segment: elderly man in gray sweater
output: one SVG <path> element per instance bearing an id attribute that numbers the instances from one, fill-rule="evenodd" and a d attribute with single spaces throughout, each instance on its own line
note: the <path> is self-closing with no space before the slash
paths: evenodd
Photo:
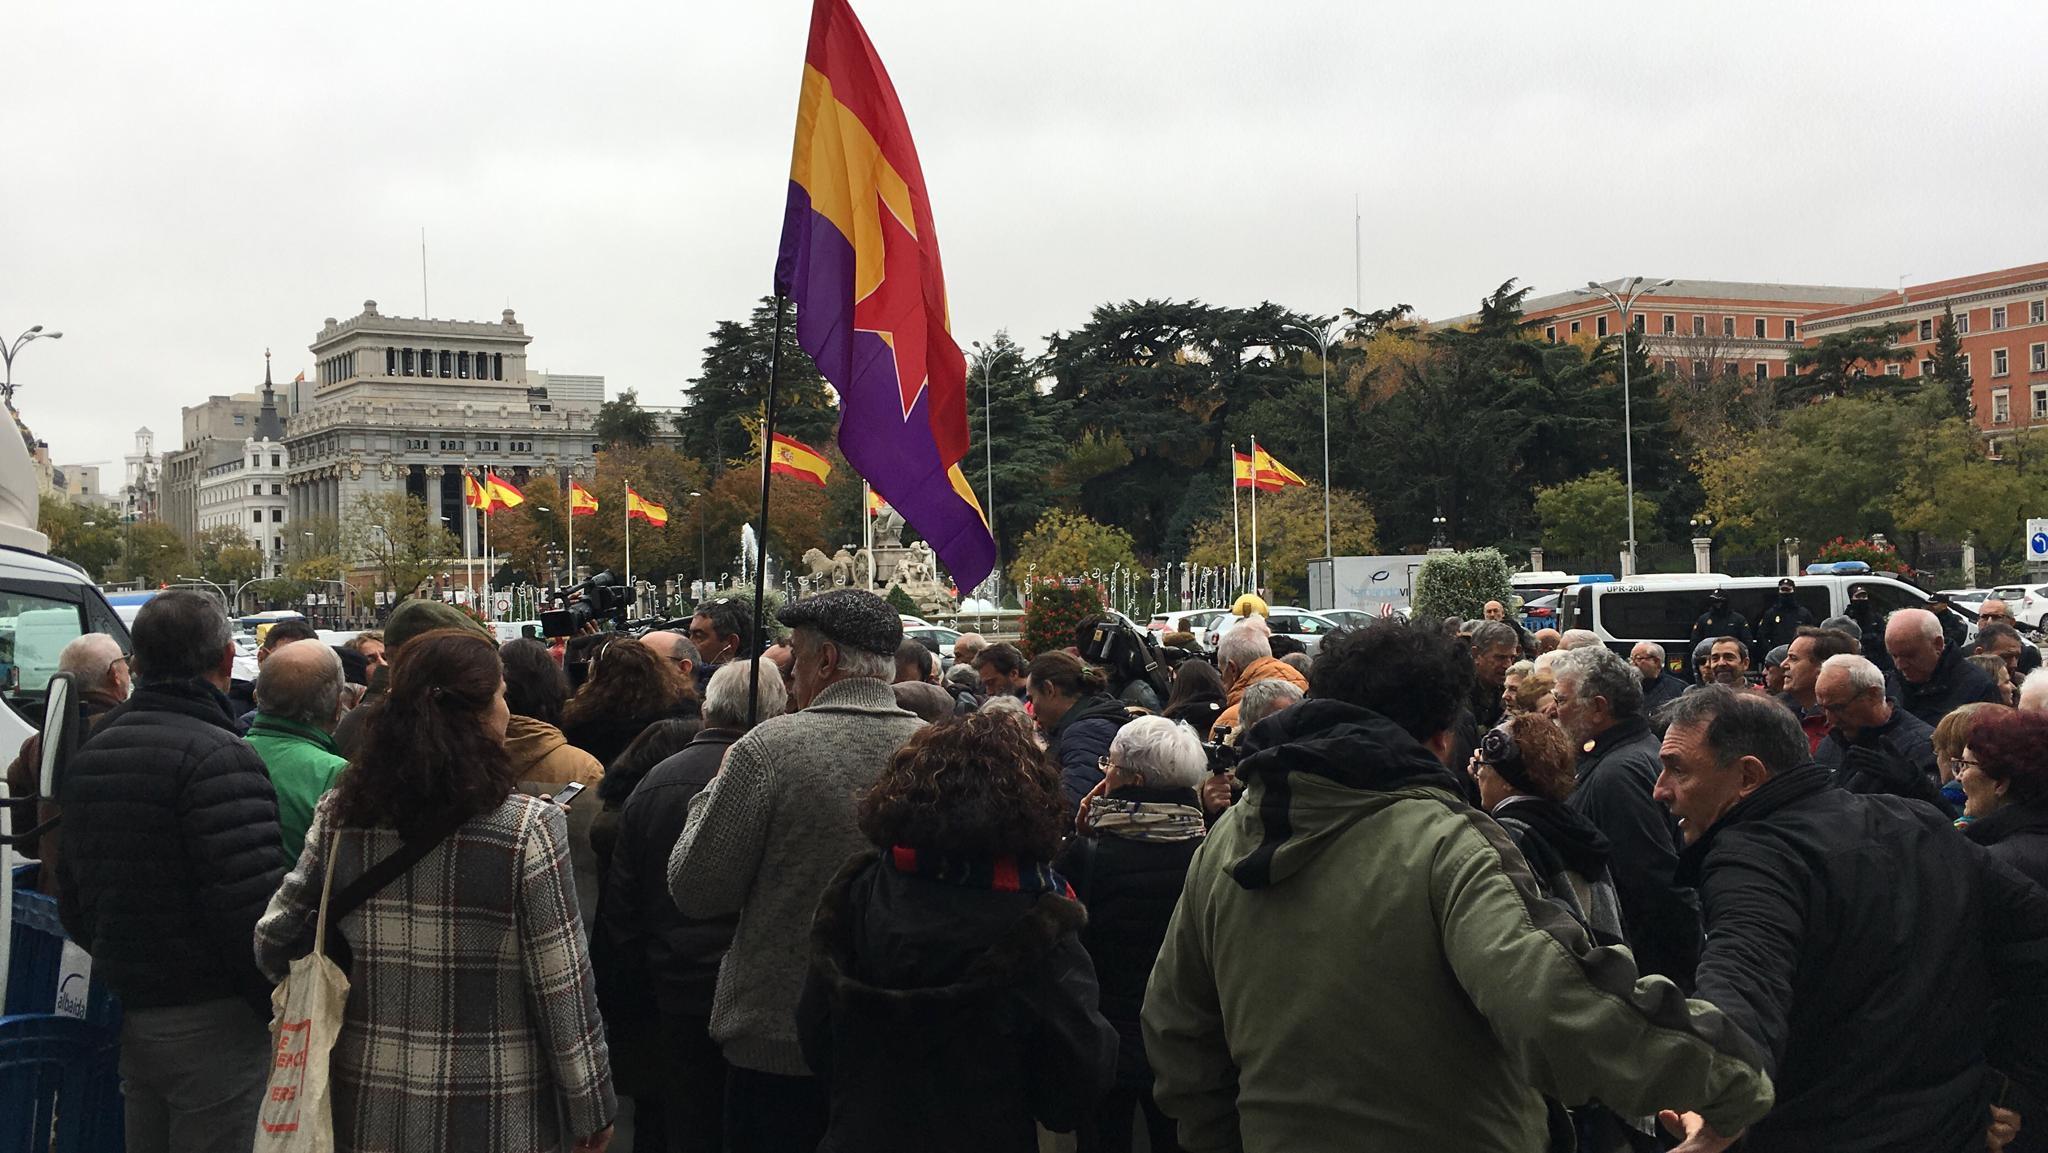
<path id="1" fill-rule="evenodd" d="M 881 597 L 848 588 L 794 602 L 777 614 L 793 632 L 792 713 L 765 721 L 733 744 L 717 777 L 692 801 L 686 825 L 669 861 L 669 890 L 684 915 L 702 918 L 738 914 L 738 928 L 720 969 L 709 1028 L 730 1066 L 725 1106 L 727 1149 L 813 1151 L 827 1130 L 827 1096 L 801 1056 L 795 1017 L 807 967 L 809 931 L 821 892 L 850 855 L 866 847 L 855 821 L 855 802 L 923 722 L 898 706 L 889 684 L 902 631 L 899 615 Z"/>

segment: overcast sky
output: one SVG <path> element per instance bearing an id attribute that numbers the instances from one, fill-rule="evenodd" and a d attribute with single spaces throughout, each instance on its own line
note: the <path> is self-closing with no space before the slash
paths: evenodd
<path id="1" fill-rule="evenodd" d="M 2036 4 L 1403 5 L 1045 0 L 1021 3 L 855 0 L 905 105 L 927 175 L 960 343 L 1006 328 L 1031 350 L 1108 299 L 1176 297 L 1332 312 L 1353 302 L 1353 196 L 1363 205 L 1363 303 L 1410 302 L 1425 315 L 1456 315 L 1509 276 L 1546 291 L 1627 274 L 1889 286 L 2048 260 L 2041 199 L 2048 184 L 2048 107 L 2037 72 L 2048 7 Z M 0 328 L 8 337 L 38 322 L 67 336 L 26 348 L 16 363 L 19 408 L 59 461 L 118 460 L 144 423 L 175 449 L 180 406 L 259 384 L 267 345 L 280 383 L 313 364 L 306 347 L 326 316 L 351 317 L 372 297 L 386 314 L 421 314 L 420 229 L 427 228 L 432 315 L 486 321 L 511 305 L 532 334 L 532 368 L 601 374 L 652 404 L 677 404 L 711 328 L 769 289 L 784 199 L 809 0 L 714 3 L 124 3 L 15 5 L 0 47 Z"/>

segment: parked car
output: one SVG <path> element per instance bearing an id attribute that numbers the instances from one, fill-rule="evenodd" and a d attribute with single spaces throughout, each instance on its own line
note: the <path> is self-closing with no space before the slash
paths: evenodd
<path id="1" fill-rule="evenodd" d="M 1270 606 L 1268 614 L 1268 624 L 1273 635 L 1287 635 L 1301 642 L 1308 653 L 1312 655 L 1318 652 L 1323 637 L 1344 627 L 1326 615 L 1296 606 Z"/>
<path id="2" fill-rule="evenodd" d="M 1561 593 L 1552 593 L 1527 600 L 1521 607 L 1520 612 L 1523 625 L 1531 634 L 1541 629 L 1557 627 L 1557 615 Z"/>
<path id="3" fill-rule="evenodd" d="M 2001 586 L 1991 591 L 1997 598 L 2003 600 L 2017 622 L 2030 628 L 2037 629 L 2042 628 L 2044 616 L 2048 616 L 2048 584 L 2029 584 L 2025 585 Z"/>
<path id="4" fill-rule="evenodd" d="M 942 671 L 951 668 L 954 662 L 954 644 L 961 631 L 942 626 L 930 625 L 913 626 L 906 623 L 904 631 L 905 639 L 915 640 L 934 650 L 940 657 Z"/>
<path id="5" fill-rule="evenodd" d="M 1357 609 L 1323 610 L 1319 614 L 1341 627 L 1348 628 L 1360 628 L 1365 627 L 1385 618 L 1380 613 Z M 1408 611 L 1405 605 L 1396 610 L 1397 615 L 1406 616 Z"/>
<path id="6" fill-rule="evenodd" d="M 1210 627 L 1230 611 L 1226 608 L 1204 608 L 1154 613 L 1146 627 L 1156 634 L 1162 635 L 1178 631 L 1185 631 L 1193 634 L 1198 645 L 1206 648 L 1214 644 L 1209 634 Z"/>

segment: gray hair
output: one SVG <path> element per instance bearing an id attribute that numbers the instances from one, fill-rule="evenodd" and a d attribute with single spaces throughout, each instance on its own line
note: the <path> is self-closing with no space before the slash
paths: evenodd
<path id="1" fill-rule="evenodd" d="M 747 726 L 751 678 L 750 661 L 727 661 L 713 673 L 707 684 L 701 710 L 704 724 L 708 727 L 745 730 Z M 760 682 L 758 720 L 764 720 L 783 714 L 787 705 L 787 691 L 777 667 L 766 656 L 757 658 Z"/>
<path id="2" fill-rule="evenodd" d="M 1241 671 L 1259 659 L 1270 658 L 1272 654 L 1269 637 L 1265 631 L 1254 628 L 1246 628 L 1242 623 L 1231 628 L 1222 638 L 1218 645 L 1217 656 L 1219 667 L 1234 664 Z"/>
<path id="3" fill-rule="evenodd" d="M 1559 648 L 1566 650 L 1573 650 L 1585 647 L 1599 646 L 1601 642 L 1598 634 L 1589 629 L 1576 628 L 1565 631 L 1560 637 Z"/>
<path id="4" fill-rule="evenodd" d="M 895 652 L 875 653 L 850 645 L 838 644 L 839 670 L 845 677 L 863 677 L 877 679 L 887 682 L 893 679 L 895 671 Z M 828 639 L 821 631 L 806 625 L 792 629 L 792 652 L 816 653 L 821 644 Z M 801 638 L 802 645 L 795 643 Z"/>
<path id="5" fill-rule="evenodd" d="M 2023 710 L 2039 709 L 2048 711 L 2048 668 L 2041 668 L 2029 673 L 2022 682 L 2018 698 L 2019 708 Z"/>
<path id="6" fill-rule="evenodd" d="M 971 665 L 974 658 L 989 644 L 981 634 L 974 632 L 964 632 L 957 635 L 953 643 L 953 658 L 956 662 Z"/>
<path id="7" fill-rule="evenodd" d="M 1712 638 L 1708 650 L 1723 643 L 1731 643 L 1736 646 L 1739 658 L 1746 663 L 1751 659 L 1749 646 L 1738 637 L 1727 635 Z"/>
<path id="8" fill-rule="evenodd" d="M 1559 681 L 1569 677 L 1576 683 L 1571 695 L 1575 697 L 1599 696 L 1607 700 L 1609 713 L 1618 720 L 1634 718 L 1642 714 L 1644 707 L 1642 679 L 1638 671 L 1604 644 L 1565 650 L 1552 667 Z"/>
<path id="9" fill-rule="evenodd" d="M 123 655 L 118 642 L 109 634 L 93 632 L 83 634 L 67 643 L 59 654 L 58 672 L 72 674 L 81 690 L 99 687 L 107 681 L 114 665 Z"/>
<path id="10" fill-rule="evenodd" d="M 991 697 L 982 704 L 978 711 L 983 713 L 996 712 L 1012 712 L 1021 717 L 1028 718 L 1029 715 L 1024 702 L 1009 694 L 1000 693 Z"/>
<path id="11" fill-rule="evenodd" d="M 1859 696 L 1874 690 L 1880 693 L 1884 692 L 1886 683 L 1885 675 L 1873 662 L 1859 655 L 1841 654 L 1826 658 L 1821 667 L 1821 672 L 1837 671 L 1846 675 L 1849 685 Z"/>
<path id="12" fill-rule="evenodd" d="M 1505 646 L 1519 648 L 1520 636 L 1512 626 L 1502 621 L 1481 620 L 1472 628 L 1471 638 L 1474 651 L 1482 654 L 1493 649 Z"/>
<path id="13" fill-rule="evenodd" d="M 1904 626 L 1920 634 L 1924 640 L 1945 640 L 1941 622 L 1931 611 L 1919 608 L 1904 608 L 1894 612 L 1887 618 L 1886 629 L 1887 634 L 1895 627 Z"/>
<path id="14" fill-rule="evenodd" d="M 1240 702 L 1239 729 L 1247 729 L 1303 697 L 1302 690 L 1289 681 L 1280 679 L 1258 681 L 1247 687 Z"/>
<path id="15" fill-rule="evenodd" d="M 1305 652 L 1288 653 L 1279 658 L 1286 665 L 1307 676 L 1311 670 L 1313 661 Z"/>
<path id="16" fill-rule="evenodd" d="M 1135 718 L 1119 729 L 1110 746 L 1109 759 L 1118 766 L 1144 775 L 1148 784 L 1177 789 L 1199 789 L 1207 774 L 1207 757 L 1200 740 L 1187 724 L 1156 716 Z"/>
<path id="17" fill-rule="evenodd" d="M 1660 665 L 1666 661 L 1667 657 L 1666 651 L 1662 645 L 1651 641 L 1640 641 L 1635 644 L 1630 652 L 1632 657 L 1635 650 L 1640 649 L 1647 650 Z"/>
<path id="18" fill-rule="evenodd" d="M 1721 685 L 1708 685 L 1687 692 L 1662 709 L 1662 717 L 1672 728 L 1705 725 L 1704 742 L 1723 767 L 1744 756 L 1754 756 L 1773 774 L 1790 770 L 1811 759 L 1810 746 L 1795 714 L 1774 698 Z M 1837 657 L 1830 660 L 1862 660 L 1858 657 Z"/>
<path id="19" fill-rule="evenodd" d="M 1819 625 L 1822 629 L 1844 632 L 1851 636 L 1861 638 L 1861 625 L 1852 617 L 1845 615 L 1828 617 Z"/>
<path id="20" fill-rule="evenodd" d="M 252 690 L 259 712 L 323 729 L 331 728 L 338 717 L 344 674 L 340 659 L 334 649 L 315 639 L 286 642 L 273 651 L 263 664 Z"/>

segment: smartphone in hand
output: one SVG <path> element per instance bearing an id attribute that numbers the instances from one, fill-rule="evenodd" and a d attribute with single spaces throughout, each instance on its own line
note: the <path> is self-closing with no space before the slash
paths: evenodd
<path id="1" fill-rule="evenodd" d="M 585 790 L 586 785 L 580 782 L 573 782 L 564 786 L 555 793 L 552 799 L 557 804 L 566 808 Z"/>

